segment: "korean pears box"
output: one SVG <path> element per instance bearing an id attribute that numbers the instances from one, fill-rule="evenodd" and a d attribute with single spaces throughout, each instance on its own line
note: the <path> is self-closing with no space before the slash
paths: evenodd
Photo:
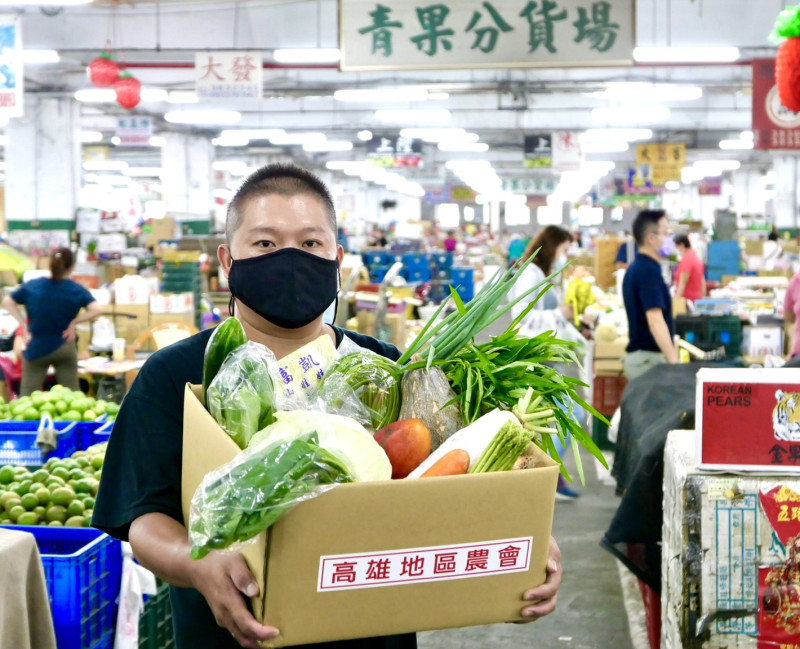
<path id="1" fill-rule="evenodd" d="M 242 550 L 264 596 L 251 600 L 255 618 L 280 629 L 282 635 L 270 646 L 286 646 L 520 620 L 524 591 L 544 582 L 553 515 L 558 466 L 542 452 L 535 468 L 499 473 L 407 480 L 342 484 L 316 498 L 303 502 Z M 200 386 L 186 385 L 184 412 L 182 484 L 182 510 L 187 522 L 190 499 L 206 473 L 231 460 L 240 450 L 202 406 Z"/>
<path id="2" fill-rule="evenodd" d="M 716 470 L 787 472 L 800 471 L 800 369 L 731 369 L 704 368 L 698 371 L 696 399 L 697 461 L 700 468 Z"/>

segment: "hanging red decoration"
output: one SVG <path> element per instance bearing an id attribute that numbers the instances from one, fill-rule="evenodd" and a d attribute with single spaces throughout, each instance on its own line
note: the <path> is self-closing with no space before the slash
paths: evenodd
<path id="1" fill-rule="evenodd" d="M 111 86 L 118 80 L 120 72 L 119 66 L 111 58 L 110 53 L 103 51 L 100 56 L 91 61 L 87 68 L 87 73 L 90 81 L 94 86 L 101 87 L 107 87 Z"/>
<path id="2" fill-rule="evenodd" d="M 779 14 L 772 35 L 773 40 L 780 43 L 775 64 L 775 75 L 778 94 L 782 105 L 794 112 L 800 112 L 800 4 L 793 7 L 788 7 Z"/>
<path id="3" fill-rule="evenodd" d="M 117 103 L 121 106 L 127 109 L 131 109 L 139 104 L 141 97 L 141 82 L 127 72 L 120 73 L 119 78 L 113 86 L 116 93 Z"/>

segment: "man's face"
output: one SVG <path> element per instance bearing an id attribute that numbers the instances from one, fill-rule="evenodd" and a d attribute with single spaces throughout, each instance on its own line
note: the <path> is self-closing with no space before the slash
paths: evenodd
<path id="1" fill-rule="evenodd" d="M 670 236 L 667 217 L 665 216 L 660 219 L 656 230 L 651 233 L 651 244 L 654 250 L 658 251 L 662 249 L 664 244 L 664 240 Z"/>
<path id="2" fill-rule="evenodd" d="M 220 246 L 219 258 L 227 277 L 232 260 L 256 257 L 285 248 L 296 248 L 327 259 L 338 259 L 341 264 L 343 252 L 330 225 L 329 218 L 322 201 L 312 194 L 299 194 L 288 196 L 279 194 L 258 195 L 246 201 L 241 208 L 239 227 L 230 238 L 230 246 Z"/>

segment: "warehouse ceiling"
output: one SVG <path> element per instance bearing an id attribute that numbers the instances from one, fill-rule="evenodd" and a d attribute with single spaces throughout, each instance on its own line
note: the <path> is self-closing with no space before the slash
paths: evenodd
<path id="1" fill-rule="evenodd" d="M 737 137 L 751 126 L 751 59 L 775 56 L 767 38 L 777 14 L 787 3 L 771 0 L 636 0 L 636 44 L 640 46 L 734 46 L 740 48 L 740 60 L 730 64 L 637 65 L 606 68 L 457 70 L 341 73 L 335 65 L 295 66 L 277 63 L 272 55 L 277 48 L 336 48 L 338 44 L 338 9 L 335 0 L 224 2 L 184 2 L 164 0 L 157 2 L 108 3 L 50 9 L 34 7 L 21 8 L 24 47 L 58 49 L 61 58 L 58 63 L 26 66 L 26 91 L 36 94 L 66 96 L 89 86 L 85 66 L 107 46 L 147 88 L 191 91 L 194 87 L 194 52 L 218 49 L 260 50 L 265 63 L 263 99 L 214 104 L 214 108 L 239 110 L 243 118 L 234 128 L 282 128 L 288 131 L 322 131 L 331 139 L 353 141 L 355 149 L 347 154 L 316 154 L 254 143 L 248 151 L 261 154 L 286 153 L 319 161 L 363 156 L 364 143 L 356 139 L 357 132 L 366 129 L 376 133 L 396 133 L 400 127 L 429 126 L 424 123 L 387 124 L 376 121 L 375 109 L 386 105 L 343 103 L 332 98 L 334 90 L 356 88 L 424 88 L 432 94 L 425 107 L 445 108 L 451 111 L 450 125 L 476 133 L 490 148 L 481 156 L 500 166 L 520 167 L 524 133 L 611 127 L 643 127 L 653 129 L 653 141 L 686 141 L 689 159 L 705 156 L 740 158 L 745 163 L 764 164 L 764 153 L 719 151 L 719 140 Z M 622 101 L 601 96 L 615 82 L 692 85 L 702 87 L 702 97 L 682 102 L 669 97 L 656 105 L 670 109 L 670 118 L 660 121 L 646 90 L 639 99 Z M 167 123 L 162 117 L 167 110 L 199 108 L 197 104 L 176 105 L 162 101 L 141 103 L 133 112 L 153 116 L 157 131 L 192 130 L 216 136 L 224 126 L 186 127 Z M 117 116 L 129 112 L 113 104 L 82 104 L 83 128 L 103 131 L 106 142 L 113 134 Z M 590 159 L 632 160 L 633 149 L 615 154 L 593 154 Z M 145 161 L 158 159 L 157 149 L 126 153 Z M 593 108 L 612 108 L 612 115 L 598 120 Z M 621 121 L 614 118 L 636 103 L 636 112 Z M 419 103 L 399 102 L 392 108 L 419 108 Z M 231 155 L 230 149 L 218 150 L 217 157 Z"/>

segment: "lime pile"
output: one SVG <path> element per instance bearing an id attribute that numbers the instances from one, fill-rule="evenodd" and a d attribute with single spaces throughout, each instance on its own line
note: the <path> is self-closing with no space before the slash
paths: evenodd
<path id="1" fill-rule="evenodd" d="M 114 421 L 119 408 L 117 404 L 89 397 L 80 391 L 73 391 L 63 386 L 55 385 L 47 392 L 35 391 L 29 396 L 19 398 L 7 403 L 0 396 L 0 420 L 27 421 L 38 421 L 44 413 L 49 413 L 55 421 L 93 421 L 104 414 L 108 415 L 107 421 Z"/>
<path id="2" fill-rule="evenodd" d="M 102 443 L 83 451 L 78 451 L 69 458 L 51 458 L 39 469 L 32 471 L 25 467 L 7 465 L 0 467 L 0 525 L 40 525 L 78 527 L 89 527 L 102 469 L 106 445 Z"/>

